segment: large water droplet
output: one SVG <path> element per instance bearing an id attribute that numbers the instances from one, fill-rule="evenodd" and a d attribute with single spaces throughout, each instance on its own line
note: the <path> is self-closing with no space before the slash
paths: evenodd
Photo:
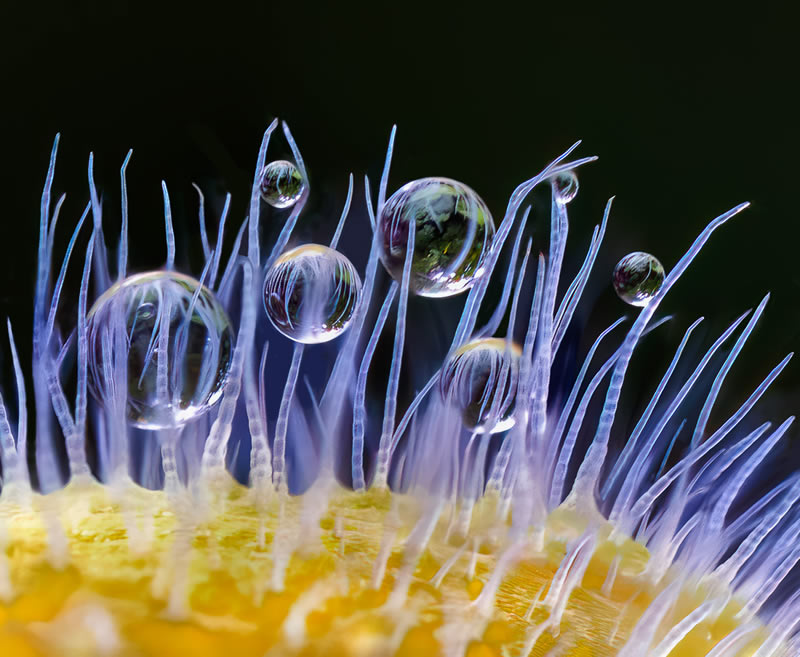
<path id="1" fill-rule="evenodd" d="M 304 190 L 305 183 L 299 170 L 293 163 L 285 160 L 277 160 L 267 164 L 262 171 L 260 178 L 260 189 L 262 197 L 266 203 L 276 208 L 286 208 L 292 206 L 298 201 Z"/>
<path id="2" fill-rule="evenodd" d="M 89 348 L 89 387 L 99 404 L 107 405 L 122 397 L 121 382 L 127 382 L 127 416 L 134 425 L 146 429 L 160 429 L 180 426 L 205 412 L 219 400 L 226 382 L 232 359 L 234 333 L 226 313 L 211 291 L 191 277 L 169 271 L 154 271 L 131 276 L 109 288 L 95 303 L 87 316 Z"/>
<path id="3" fill-rule="evenodd" d="M 415 234 L 410 289 L 421 296 L 444 297 L 457 294 L 471 287 L 485 272 L 484 262 L 496 230 L 491 215 L 484 201 L 470 188 L 462 183 L 446 178 L 424 178 L 406 184 L 390 197 L 382 210 L 377 223 L 381 249 L 381 260 L 388 271 L 396 280 L 401 281 L 406 254 L 409 226 L 414 225 Z"/>
<path id="4" fill-rule="evenodd" d="M 578 179 L 575 173 L 571 171 L 567 171 L 559 174 L 551 179 L 551 184 L 556 201 L 562 204 L 568 204 L 576 197 L 579 189 L 579 184 Z"/>
<path id="5" fill-rule="evenodd" d="M 653 255 L 643 252 L 633 252 L 624 257 L 615 267 L 613 275 L 613 286 L 620 298 L 628 304 L 642 307 L 648 304 L 664 283 L 665 273 L 663 266 Z"/>
<path id="6" fill-rule="evenodd" d="M 359 301 L 361 289 L 361 280 L 354 266 L 345 256 L 327 246 L 308 244 L 293 249 L 281 255 L 267 273 L 264 288 L 264 302 L 268 317 L 277 330 L 294 341 L 309 344 L 327 342 L 337 337 L 348 327 Z"/>
<path id="7" fill-rule="evenodd" d="M 515 423 L 514 413 L 519 375 L 519 363 L 521 351 L 518 345 L 498 338 L 487 338 L 473 341 L 463 346 L 454 353 L 442 370 L 440 381 L 442 395 L 462 410 L 463 422 L 466 428 L 477 433 L 498 433 L 510 429 Z"/>

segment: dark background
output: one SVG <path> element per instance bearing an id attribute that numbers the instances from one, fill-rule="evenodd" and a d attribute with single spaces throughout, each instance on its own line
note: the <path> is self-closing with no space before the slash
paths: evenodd
<path id="1" fill-rule="evenodd" d="M 219 208 L 224 189 L 233 192 L 232 227 L 242 219 L 261 133 L 275 115 L 289 121 L 309 168 L 313 192 L 300 232 L 329 235 L 344 198 L 348 172 L 357 174 L 356 205 L 363 207 L 362 174 L 377 184 L 391 124 L 400 126 L 389 190 L 419 176 L 442 175 L 462 180 L 480 192 L 499 221 L 509 193 L 577 139 L 585 140 L 578 153 L 602 158 L 581 172 L 581 192 L 572 207 L 567 277 L 576 269 L 608 196 L 617 195 L 607 238 L 579 319 L 589 330 L 573 339 L 582 344 L 626 309 L 610 289 L 610 274 L 615 262 L 632 249 L 653 252 L 669 271 L 707 221 L 745 199 L 754 206 L 717 233 L 662 308 L 676 317 L 633 368 L 632 376 L 653 377 L 653 361 L 662 369 L 685 327 L 701 314 L 707 317 L 705 344 L 768 290 L 774 293 L 766 315 L 729 379 L 719 413 L 736 406 L 784 354 L 800 346 L 800 276 L 795 265 L 800 228 L 797 199 L 798 106 L 795 25 L 785 14 L 758 6 L 751 14 L 715 13 L 652 3 L 648 9 L 587 11 L 572 3 L 528 3 L 524 10 L 507 3 L 485 3 L 476 9 L 439 3 L 307 8 L 299 3 L 253 3 L 240 9 L 214 3 L 145 11 L 125 2 L 53 2 L 22 8 L 3 5 L 0 50 L 2 204 L 0 214 L 0 316 L 13 318 L 24 362 L 28 360 L 39 199 L 54 133 L 63 133 L 55 190 L 68 192 L 61 225 L 64 241 L 86 202 L 86 157 L 95 152 L 97 183 L 104 192 L 106 236 L 116 235 L 119 165 L 130 146 L 131 251 L 135 269 L 159 266 L 164 256 L 160 179 L 169 182 L 179 240 L 178 265 L 199 272 L 194 181 L 204 188 L 212 208 Z M 762 411 L 779 419 L 800 408 L 800 365 L 792 363 Z M 533 248 L 547 251 L 546 205 L 539 204 Z M 363 216 L 348 229 L 349 243 L 369 244 Z M 289 152 L 281 136 L 273 155 Z"/>

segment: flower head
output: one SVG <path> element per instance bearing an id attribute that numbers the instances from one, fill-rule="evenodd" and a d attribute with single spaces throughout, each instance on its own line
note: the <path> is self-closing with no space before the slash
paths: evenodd
<path id="1" fill-rule="evenodd" d="M 165 271 L 131 275 L 128 262 L 126 165 L 122 167 L 122 222 L 116 259 L 109 256 L 90 159 L 90 199 L 56 273 L 54 227 L 62 203 L 51 204 L 57 139 L 42 198 L 33 367 L 37 491 L 27 467 L 27 391 L 9 325 L 9 341 L 17 378 L 16 404 L 0 397 L 0 653 L 18 655 L 470 655 L 773 656 L 798 654 L 799 593 L 785 584 L 800 558 L 800 477 L 783 480 L 748 506 L 740 501 L 749 481 L 794 420 L 755 425 L 749 414 L 791 357 L 779 362 L 733 414 L 716 427 L 709 420 L 726 378 L 769 299 L 736 319 L 697 361 L 687 365 L 686 347 L 701 319 L 689 326 L 663 374 L 654 369 L 651 397 L 617 454 L 611 443 L 628 367 L 641 340 L 665 320 L 655 319 L 660 304 L 717 229 L 747 206 L 739 205 L 710 222 L 677 263 L 647 293 L 626 333 L 621 318 L 598 335 L 571 381 L 555 381 L 554 365 L 594 267 L 612 207 L 609 200 L 582 265 L 569 281 L 562 269 L 568 234 L 568 208 L 578 191 L 577 169 L 595 158 L 569 159 L 577 144 L 515 189 L 497 223 L 475 190 L 445 177 L 411 181 L 387 199 L 394 130 L 375 206 L 366 184 L 373 238 L 363 276 L 339 249 L 354 185 L 329 244 L 288 248 L 311 189 L 303 160 L 288 127 L 282 126 L 296 161 L 279 163 L 293 187 L 277 204 L 266 197 L 267 152 L 277 121 L 266 130 L 255 169 L 250 209 L 226 258 L 221 254 L 229 197 L 212 245 L 201 194 L 200 233 L 206 263 L 197 277 L 176 273 L 170 198 L 163 184 L 167 247 Z M 445 357 L 408 405 L 399 397 L 411 294 L 436 297 L 462 294 L 463 309 Z M 547 255 L 531 256 L 526 198 L 540 184 L 551 186 L 551 237 Z M 381 412 L 368 403 L 367 380 L 390 315 L 396 320 Z M 76 327 L 63 329 L 55 323 L 65 278 L 82 254 Z M 318 388 L 302 377 L 305 362 L 318 358 L 319 341 L 335 345 L 325 383 Z M 274 245 L 261 244 L 262 199 L 285 221 Z M 232 444 L 250 449 L 245 485 L 236 481 Z M 488 285 L 495 275 L 503 279 L 500 300 L 489 309 Z M 274 355 L 292 347 L 288 370 L 275 372 Z M 690 436 L 684 453 L 672 455 L 680 435 Z M 280 391 L 276 414 L 269 413 L 272 390 Z M 531 299 L 522 293 L 529 278 L 535 282 Z M 85 255 L 75 246 L 90 231 Z"/>

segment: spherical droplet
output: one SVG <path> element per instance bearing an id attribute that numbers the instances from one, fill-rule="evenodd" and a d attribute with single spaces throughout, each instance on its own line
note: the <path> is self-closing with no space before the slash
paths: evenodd
<path id="1" fill-rule="evenodd" d="M 663 266 L 653 255 L 642 252 L 634 252 L 626 256 L 616 265 L 613 275 L 613 281 L 614 289 L 622 300 L 631 305 L 645 307 L 664 283 L 665 273 Z"/>
<path id="2" fill-rule="evenodd" d="M 396 280 L 401 281 L 407 246 L 410 225 L 414 226 L 415 233 L 413 258 L 411 268 L 410 289 L 418 295 L 433 297 L 443 297 L 455 295 L 469 288 L 486 272 L 484 263 L 495 232 L 493 220 L 485 203 L 472 189 L 462 183 L 446 178 L 425 178 L 407 183 L 392 195 L 385 204 L 377 221 L 383 265 Z"/>
<path id="3" fill-rule="evenodd" d="M 95 303 L 87 316 L 89 349 L 89 388 L 99 404 L 108 405 L 122 399 L 125 393 L 120 387 L 124 381 L 127 389 L 126 412 L 131 423 L 142 429 L 160 429 L 180 426 L 204 413 L 220 399 L 231 365 L 234 337 L 232 326 L 223 308 L 210 290 L 191 277 L 168 271 L 154 271 L 131 276 L 109 288 Z"/>
<path id="4" fill-rule="evenodd" d="M 309 344 L 327 342 L 337 337 L 348 327 L 359 301 L 361 289 L 361 280 L 354 266 L 345 256 L 327 246 L 308 244 L 293 249 L 281 255 L 267 273 L 264 288 L 264 302 L 268 317 L 277 330 L 294 341 Z"/>
<path id="5" fill-rule="evenodd" d="M 477 433 L 498 433 L 510 429 L 515 423 L 514 411 L 519 375 L 519 363 L 521 351 L 518 345 L 499 338 L 486 338 L 473 341 L 459 348 L 449 360 L 442 370 L 440 381 L 442 396 L 461 409 L 463 422 L 466 428 Z"/>
<path id="6" fill-rule="evenodd" d="M 559 174 L 552 178 L 551 183 L 556 201 L 562 204 L 568 204 L 576 197 L 579 189 L 579 184 L 578 179 L 575 173 L 571 171 L 567 171 Z"/>
<path id="7" fill-rule="evenodd" d="M 299 170 L 293 163 L 285 160 L 277 160 L 267 164 L 262 171 L 260 178 L 260 189 L 262 197 L 266 203 L 276 208 L 286 208 L 295 204 L 299 199 L 305 188 L 305 183 Z"/>

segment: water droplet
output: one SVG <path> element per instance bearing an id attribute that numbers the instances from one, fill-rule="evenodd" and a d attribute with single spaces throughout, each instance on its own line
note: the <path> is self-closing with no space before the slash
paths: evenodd
<path id="1" fill-rule="evenodd" d="M 514 413 L 521 351 L 518 345 L 499 338 L 486 338 L 470 342 L 456 351 L 442 370 L 440 381 L 442 395 L 461 409 L 463 421 L 466 428 L 477 433 L 498 433 L 510 429 L 515 423 Z"/>
<path id="2" fill-rule="evenodd" d="M 345 256 L 327 246 L 308 244 L 293 249 L 281 255 L 267 273 L 264 288 L 264 302 L 268 317 L 277 330 L 294 341 L 309 344 L 327 342 L 337 337 L 347 328 L 359 301 L 361 289 L 361 280 L 354 266 Z"/>
<path id="3" fill-rule="evenodd" d="M 260 178 L 260 189 L 262 197 L 266 203 L 276 208 L 286 208 L 295 204 L 299 199 L 305 188 L 305 183 L 299 170 L 293 163 L 285 160 L 277 160 L 267 164 L 262 171 Z"/>
<path id="4" fill-rule="evenodd" d="M 571 171 L 567 171 L 559 174 L 551 179 L 551 183 L 556 201 L 562 204 L 568 204 L 576 197 L 579 189 L 579 184 L 578 179 L 575 173 Z"/>
<path id="5" fill-rule="evenodd" d="M 633 252 L 624 257 L 615 267 L 613 275 L 613 281 L 614 289 L 622 300 L 631 305 L 642 307 L 646 305 L 662 286 L 665 276 L 665 271 L 661 264 L 653 255 L 643 252 Z"/>
<path id="6" fill-rule="evenodd" d="M 160 429 L 180 426 L 204 413 L 220 399 L 231 365 L 234 336 L 227 314 L 210 290 L 191 277 L 169 271 L 154 271 L 131 276 L 109 288 L 95 303 L 87 316 L 89 348 L 89 387 L 98 402 L 105 405 L 122 396 L 118 381 L 127 379 L 127 416 L 133 424 L 144 429 Z M 159 366 L 166 388 L 159 393 Z M 118 358 L 121 349 L 127 352 L 126 357 Z M 163 338 L 166 338 L 166 353 L 163 353 Z"/>
<path id="7" fill-rule="evenodd" d="M 491 215 L 484 201 L 470 188 L 462 183 L 446 178 L 425 178 L 407 183 L 388 199 L 378 219 L 377 228 L 379 232 L 382 262 L 387 270 L 396 280 L 401 281 L 410 224 L 415 226 L 414 252 L 412 261 L 410 287 L 417 294 L 430 297 L 445 297 L 457 294 L 471 287 L 485 272 L 484 262 L 496 230 Z"/>

